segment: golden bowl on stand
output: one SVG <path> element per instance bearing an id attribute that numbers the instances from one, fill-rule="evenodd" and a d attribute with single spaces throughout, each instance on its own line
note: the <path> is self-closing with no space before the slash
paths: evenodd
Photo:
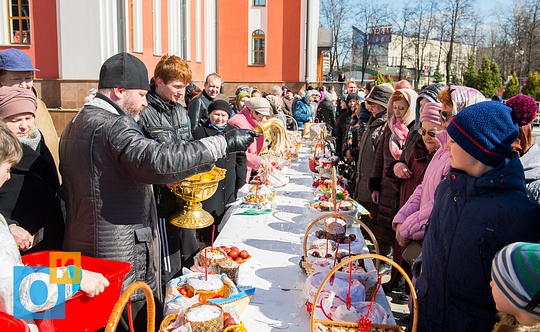
<path id="1" fill-rule="evenodd" d="M 183 209 L 174 213 L 171 217 L 170 223 L 178 227 L 194 229 L 207 227 L 213 223 L 214 219 L 211 214 L 203 210 L 201 202 L 211 197 L 216 192 L 219 181 L 225 178 L 226 169 L 215 167 L 212 170 L 194 175 L 184 180 L 177 183 L 173 189 L 173 193 L 185 201 L 186 203 Z"/>

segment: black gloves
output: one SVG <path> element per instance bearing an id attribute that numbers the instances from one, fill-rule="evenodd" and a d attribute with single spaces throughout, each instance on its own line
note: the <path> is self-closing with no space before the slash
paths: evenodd
<path id="1" fill-rule="evenodd" d="M 236 129 L 225 133 L 224 135 L 227 143 L 227 153 L 243 152 L 246 151 L 249 146 L 253 143 L 255 138 L 260 135 L 254 131 L 246 129 Z"/>

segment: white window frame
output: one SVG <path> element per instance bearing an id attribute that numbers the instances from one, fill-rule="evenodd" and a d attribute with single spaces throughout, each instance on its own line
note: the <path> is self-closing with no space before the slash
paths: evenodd
<path id="1" fill-rule="evenodd" d="M 162 31 L 161 8 L 161 0 L 153 0 L 153 51 L 154 55 L 158 56 L 162 56 Z"/>
<path id="2" fill-rule="evenodd" d="M 132 14 L 133 20 L 132 24 L 133 28 L 132 43 L 132 52 L 143 53 L 143 21 L 142 4 L 143 0 L 132 0 Z"/>

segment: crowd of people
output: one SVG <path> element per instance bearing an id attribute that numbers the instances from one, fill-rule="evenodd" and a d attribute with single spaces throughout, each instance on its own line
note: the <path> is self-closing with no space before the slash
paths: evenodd
<path id="1" fill-rule="evenodd" d="M 540 171 L 540 149 L 532 140 L 532 123 L 539 108 L 533 98 L 520 94 L 505 101 L 489 101 L 477 90 L 462 86 L 431 84 L 416 91 L 407 80 L 376 85 L 372 82 L 361 88 L 353 79 L 346 82 L 340 95 L 330 83 L 294 92 L 286 86 L 275 86 L 268 92 L 241 84 L 232 96 L 223 95 L 223 80 L 217 72 L 207 76 L 202 89 L 192 83 L 192 71 L 182 58 L 166 55 L 157 63 L 150 81 L 146 65 L 130 53 L 118 53 L 102 63 L 97 90 L 57 138 L 50 117 L 32 85 L 35 68 L 26 53 L 13 49 L 0 52 L 0 179 L 0 258 L 8 264 L 0 270 L 0 310 L 14 315 L 14 268 L 21 265 L 21 255 L 37 251 L 56 250 L 79 252 L 83 255 L 129 262 L 132 266 L 123 285 L 142 280 L 152 288 L 156 300 L 159 325 L 164 285 L 191 266 L 201 244 L 210 242 L 229 204 L 236 200 L 238 190 L 264 167 L 265 158 L 261 158 L 266 139 L 254 131 L 258 124 L 272 117 L 280 118 L 287 129 L 302 131 L 307 123 L 322 122 L 332 139 L 350 195 L 371 213 L 362 219 L 377 237 L 381 254 L 392 258 L 413 276 L 418 299 L 419 331 L 491 331 L 499 320 L 497 310 L 506 314 L 496 328 L 540 327 L 540 244 Z M 213 196 L 202 204 L 214 218 L 214 225 L 197 231 L 175 227 L 168 220 L 184 203 L 171 190 L 176 182 L 216 166 L 226 169 L 227 173 Z M 68 297 L 80 289 L 91 297 L 103 292 L 109 283 L 103 275 L 83 269 L 81 283 L 69 288 Z M 145 295 L 138 291 L 130 298 L 135 329 L 146 329 Z M 390 281 L 384 285 L 386 291 L 400 290 L 400 299 L 407 303 L 409 292 L 389 265 L 381 264 L 380 273 L 392 272 Z M 117 330 L 129 330 L 129 314 L 125 312 Z M 44 240 L 37 242 L 34 235 L 41 232 Z M 30 317 L 23 317 L 35 329 Z"/>

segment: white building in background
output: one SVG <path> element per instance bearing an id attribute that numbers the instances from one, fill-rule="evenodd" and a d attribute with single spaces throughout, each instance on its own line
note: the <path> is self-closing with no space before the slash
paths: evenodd
<path id="1" fill-rule="evenodd" d="M 383 74 L 389 74 L 395 76 L 399 73 L 399 66 L 402 65 L 402 75 L 409 75 L 408 79 L 412 79 L 416 67 L 419 52 L 418 48 L 426 44 L 423 50 L 423 55 L 420 67 L 422 71 L 422 75 L 420 79 L 420 86 L 428 83 L 438 64 L 440 65 L 440 71 L 444 76 L 446 73 L 446 55 L 451 44 L 447 41 L 429 39 L 419 39 L 408 36 L 401 36 L 394 33 L 391 25 L 384 26 L 371 27 L 367 37 L 371 45 L 367 67 Z M 473 46 L 460 43 L 454 43 L 452 70 L 460 77 L 462 73 L 466 68 L 469 56 L 473 51 Z M 368 48 L 363 44 L 367 34 L 353 26 L 353 47 L 355 63 L 361 64 L 363 56 L 368 53 Z"/>

